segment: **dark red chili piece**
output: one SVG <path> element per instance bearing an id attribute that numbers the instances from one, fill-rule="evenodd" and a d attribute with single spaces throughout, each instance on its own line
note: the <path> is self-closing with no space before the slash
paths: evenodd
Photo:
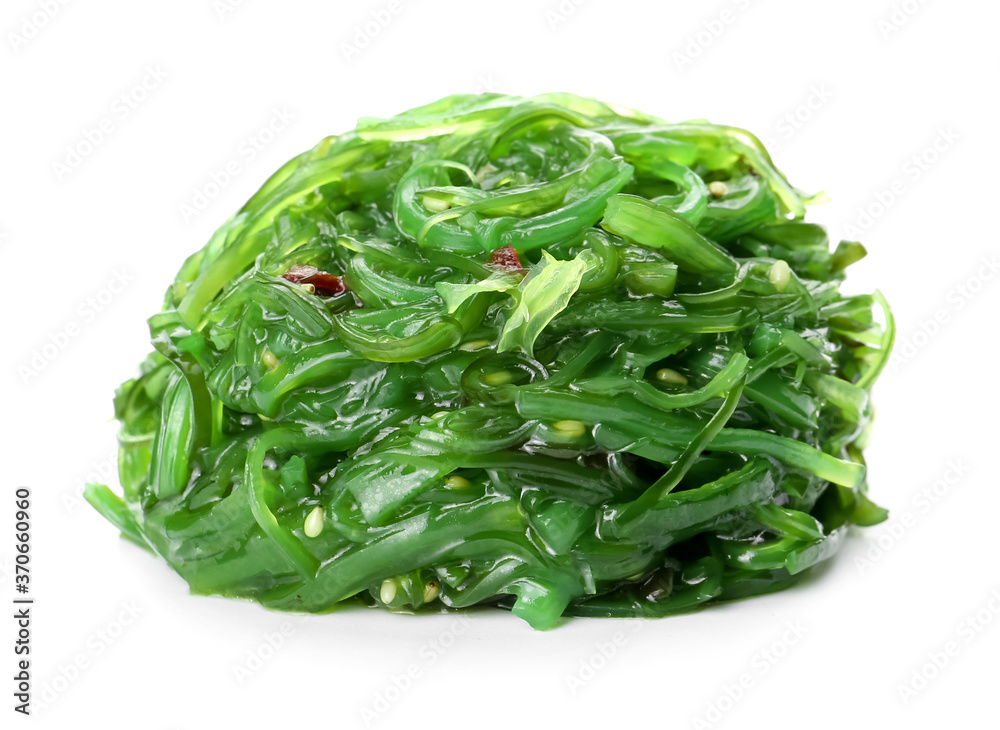
<path id="1" fill-rule="evenodd" d="M 298 284 L 310 284 L 314 286 L 316 294 L 323 296 L 332 296 L 347 290 L 342 278 L 308 265 L 293 265 L 282 277 L 290 282 Z"/>
<path id="2" fill-rule="evenodd" d="M 303 283 L 309 283 L 313 285 L 320 296 L 332 296 L 340 293 L 346 290 L 346 286 L 343 281 L 342 277 L 331 274 L 321 271 L 310 277 Z"/>
<path id="3" fill-rule="evenodd" d="M 292 283 L 303 283 L 304 280 L 320 272 L 316 267 L 304 265 L 293 265 L 282 277 Z"/>
<path id="4" fill-rule="evenodd" d="M 519 260 L 518 254 L 512 245 L 508 244 L 507 246 L 497 249 L 491 254 L 490 265 L 509 269 L 519 269 L 523 268 Z"/>

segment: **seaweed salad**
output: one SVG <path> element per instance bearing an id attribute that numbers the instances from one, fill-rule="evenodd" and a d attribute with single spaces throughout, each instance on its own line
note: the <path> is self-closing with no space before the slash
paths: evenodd
<path id="1" fill-rule="evenodd" d="M 408 612 L 492 605 L 506 608 L 540 630 L 567 616 L 659 617 L 782 588 L 837 551 L 850 525 L 872 525 L 887 515 L 868 498 L 863 454 L 872 419 L 871 388 L 890 354 L 895 328 L 882 294 L 846 296 L 839 292 L 845 268 L 866 254 L 860 242 L 831 243 L 822 227 L 803 220 L 809 199 L 786 180 L 755 136 L 741 129 L 698 121 L 675 123 L 566 93 L 527 98 L 489 94 L 452 96 L 388 119 L 361 118 L 355 130 L 327 138 L 283 166 L 182 267 L 149 325 L 154 350 L 116 394 L 122 495 L 102 485 L 87 485 L 87 500 L 129 539 L 165 559 L 197 593 L 251 598 L 272 609 L 324 613 L 346 601 Z"/>

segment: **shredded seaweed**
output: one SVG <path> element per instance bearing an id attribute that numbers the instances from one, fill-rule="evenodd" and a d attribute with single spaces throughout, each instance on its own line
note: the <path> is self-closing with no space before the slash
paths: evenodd
<path id="1" fill-rule="evenodd" d="M 354 131 L 328 138 L 284 166 L 182 268 L 149 324 L 155 350 L 117 393 L 123 496 L 91 484 L 86 498 L 127 537 L 159 554 L 199 593 L 253 598 L 274 609 L 325 613 L 349 598 L 403 612 L 495 603 L 544 630 L 564 616 L 662 616 L 781 588 L 837 550 L 849 524 L 872 525 L 886 514 L 869 500 L 861 449 L 872 417 L 870 391 L 891 350 L 895 327 L 883 295 L 842 296 L 843 269 L 866 254 L 860 243 L 842 242 L 833 254 L 825 230 L 803 220 L 807 201 L 777 170 L 756 137 L 740 129 L 701 122 L 676 124 L 564 93 L 526 99 L 500 95 L 454 96 L 385 120 L 363 119 Z"/>

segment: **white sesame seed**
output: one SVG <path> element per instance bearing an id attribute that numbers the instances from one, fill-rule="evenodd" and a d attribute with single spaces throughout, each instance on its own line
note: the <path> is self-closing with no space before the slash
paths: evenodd
<path id="1" fill-rule="evenodd" d="M 791 277 L 790 267 L 786 261 L 779 259 L 774 262 L 770 268 L 768 274 L 768 279 L 779 291 L 783 291 L 789 282 Z"/>
<path id="2" fill-rule="evenodd" d="M 564 435 L 576 438 L 584 435 L 586 431 L 586 427 L 584 423 L 574 420 L 563 420 L 553 424 L 554 428 Z"/>
<path id="3" fill-rule="evenodd" d="M 312 538 L 318 537 L 322 533 L 324 525 L 324 508 L 321 506 L 317 506 L 306 516 L 304 524 L 304 532 L 307 537 Z"/>
<path id="4" fill-rule="evenodd" d="M 729 192 L 728 186 L 723 182 L 719 181 L 709 182 L 708 189 L 711 195 L 715 198 L 719 198 L 724 196 Z"/>
<path id="5" fill-rule="evenodd" d="M 486 385 L 497 386 L 507 384 L 512 381 L 512 374 L 506 370 L 503 370 L 491 373 L 487 373 L 482 376 L 482 380 Z"/>
<path id="6" fill-rule="evenodd" d="M 448 489 L 462 489 L 468 487 L 471 483 L 466 479 L 457 475 L 451 475 L 445 479 L 444 486 Z"/>
<path id="7" fill-rule="evenodd" d="M 397 592 L 397 585 L 395 580 L 391 579 L 385 579 L 382 583 L 380 589 L 380 600 L 386 604 L 390 604 L 395 599 Z"/>
<path id="8" fill-rule="evenodd" d="M 661 368 L 656 373 L 656 379 L 665 383 L 680 385 L 687 385 L 688 381 L 686 377 L 675 370 L 668 368 Z"/>
<path id="9" fill-rule="evenodd" d="M 280 363 L 279 359 L 269 350 L 265 350 L 262 354 L 261 358 L 263 363 L 268 370 L 272 370 L 277 367 Z"/>

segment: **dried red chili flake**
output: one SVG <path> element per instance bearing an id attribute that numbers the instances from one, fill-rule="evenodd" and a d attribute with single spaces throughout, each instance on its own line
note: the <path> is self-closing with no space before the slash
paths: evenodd
<path id="1" fill-rule="evenodd" d="M 321 271 L 310 277 L 306 283 L 313 284 L 316 290 L 316 293 L 322 296 L 332 296 L 346 290 L 346 286 L 343 281 L 342 277 L 334 275 L 324 271 Z"/>
<path id="2" fill-rule="evenodd" d="M 497 249 L 492 253 L 489 264 L 493 266 L 509 269 L 521 269 L 523 268 L 519 260 L 518 254 L 512 245 L 508 244 L 507 246 Z"/>
<path id="3" fill-rule="evenodd" d="M 311 284 L 315 289 L 316 294 L 323 296 L 332 296 L 346 290 L 346 286 L 341 277 L 320 270 L 314 266 L 304 265 L 293 265 L 282 277 L 292 283 L 299 284 Z"/>
<path id="4" fill-rule="evenodd" d="M 304 265 L 293 265 L 282 277 L 292 283 L 303 283 L 304 280 L 320 272 L 316 267 Z"/>

